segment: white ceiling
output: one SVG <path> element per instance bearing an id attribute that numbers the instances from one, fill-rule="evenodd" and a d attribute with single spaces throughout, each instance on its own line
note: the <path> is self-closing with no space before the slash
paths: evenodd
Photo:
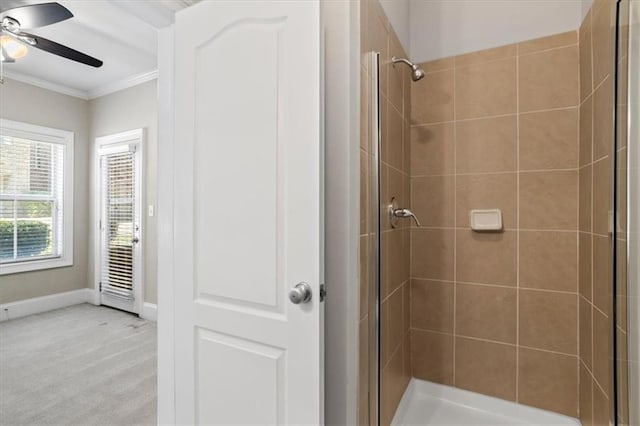
<path id="1" fill-rule="evenodd" d="M 146 80 L 154 76 L 157 66 L 157 30 L 172 23 L 175 12 L 196 2 L 196 0 L 57 0 L 75 15 L 71 19 L 44 27 L 26 30 L 32 33 L 73 48 L 103 61 L 103 67 L 96 68 L 65 59 L 34 48 L 29 48 L 28 54 L 14 63 L 4 65 L 5 76 L 88 99 Z M 2 0 L 2 11 L 27 4 L 43 3 L 47 0 Z"/>

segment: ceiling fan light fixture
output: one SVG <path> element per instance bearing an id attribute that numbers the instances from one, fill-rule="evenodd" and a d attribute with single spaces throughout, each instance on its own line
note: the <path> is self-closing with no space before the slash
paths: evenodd
<path id="1" fill-rule="evenodd" d="M 19 59 L 25 56 L 28 52 L 28 48 L 23 44 L 17 41 L 13 37 L 6 35 L 2 35 L 0 38 L 0 46 L 2 47 L 3 53 L 7 56 L 12 59 Z"/>

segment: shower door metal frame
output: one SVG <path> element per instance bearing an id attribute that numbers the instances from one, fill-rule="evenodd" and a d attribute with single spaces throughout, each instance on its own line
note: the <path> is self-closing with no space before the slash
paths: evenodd
<path id="1" fill-rule="evenodd" d="M 638 296 L 638 282 L 640 275 L 637 259 L 640 249 L 639 239 L 640 221 L 637 210 L 634 206 L 640 199 L 640 184 L 638 184 L 638 168 L 640 164 L 637 158 L 640 153 L 640 114 L 639 107 L 640 95 L 637 91 L 640 87 L 637 72 L 638 65 L 633 59 L 640 60 L 640 20 L 635 14 L 640 15 L 640 0 L 616 0 L 616 48 L 615 61 L 616 69 L 614 99 L 614 124 L 615 128 L 614 151 L 613 189 L 614 195 L 613 206 L 615 218 L 612 231 L 614 242 L 612 249 L 613 255 L 613 310 L 614 314 L 613 327 L 612 391 L 614 396 L 612 407 L 615 424 L 636 424 L 640 419 L 640 413 L 633 403 L 640 395 L 640 373 L 637 368 L 630 368 L 630 364 L 637 363 L 640 353 L 640 349 L 633 345 L 640 345 L 640 325 L 637 302 L 634 309 L 632 304 Z M 617 329 L 618 319 L 621 314 L 618 291 L 619 280 L 626 276 L 624 303 L 628 304 L 626 311 L 626 343 L 627 353 L 621 355 Z M 626 256 L 619 264 L 618 257 L 623 255 L 617 249 L 618 220 L 621 213 L 625 213 L 625 219 Z M 617 153 L 623 126 L 626 131 L 626 163 L 620 164 Z M 620 393 L 619 380 L 627 380 L 627 400 L 622 405 L 620 399 L 626 395 Z M 621 77 L 626 75 L 625 88 L 626 102 L 622 105 L 620 99 Z M 620 361 L 627 362 L 627 376 L 621 378 L 619 369 Z M 623 74 L 620 68 L 620 57 L 627 53 L 627 68 Z M 620 197 L 624 197 L 626 202 L 626 211 L 618 212 L 619 205 L 617 201 Z M 626 193 L 619 193 L 619 179 L 625 179 Z M 621 39 L 623 24 L 628 24 L 627 40 Z M 624 266 L 624 274 L 620 277 L 616 270 L 621 262 Z M 626 418 L 621 417 L 620 408 L 627 407 Z M 618 170 L 622 166 L 624 171 L 624 176 L 618 176 Z M 629 295 L 630 291 L 634 291 L 634 297 Z M 626 52 L 619 51 L 626 48 Z"/>
<path id="2" fill-rule="evenodd" d="M 369 358 L 369 425 L 380 425 L 380 300 L 380 239 L 381 235 L 380 222 L 381 209 L 380 198 L 380 159 L 381 139 L 379 97 L 379 71 L 380 53 L 374 51 L 367 53 L 367 58 L 369 73 L 369 106 L 368 110 L 369 124 L 369 173 L 368 177 L 369 181 L 369 240 L 368 244 L 369 272 L 368 276 L 372 278 L 368 281 L 369 290 L 368 304 L 369 316 L 369 350 L 368 354 Z"/>

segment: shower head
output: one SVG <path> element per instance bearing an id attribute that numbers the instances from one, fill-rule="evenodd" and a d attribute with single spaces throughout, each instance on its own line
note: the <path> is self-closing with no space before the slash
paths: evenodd
<path id="1" fill-rule="evenodd" d="M 425 74 L 424 70 L 418 67 L 417 65 L 405 58 L 399 58 L 394 56 L 392 59 L 393 64 L 399 63 L 403 63 L 412 68 L 411 77 L 414 82 L 419 80 L 423 78 Z"/>

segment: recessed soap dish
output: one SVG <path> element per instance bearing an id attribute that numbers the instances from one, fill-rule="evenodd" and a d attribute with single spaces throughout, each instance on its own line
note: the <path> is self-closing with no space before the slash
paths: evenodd
<path id="1" fill-rule="evenodd" d="M 486 209 L 482 210 L 470 210 L 470 221 L 471 229 L 478 232 L 499 231 L 503 230 L 502 214 L 500 209 Z"/>

